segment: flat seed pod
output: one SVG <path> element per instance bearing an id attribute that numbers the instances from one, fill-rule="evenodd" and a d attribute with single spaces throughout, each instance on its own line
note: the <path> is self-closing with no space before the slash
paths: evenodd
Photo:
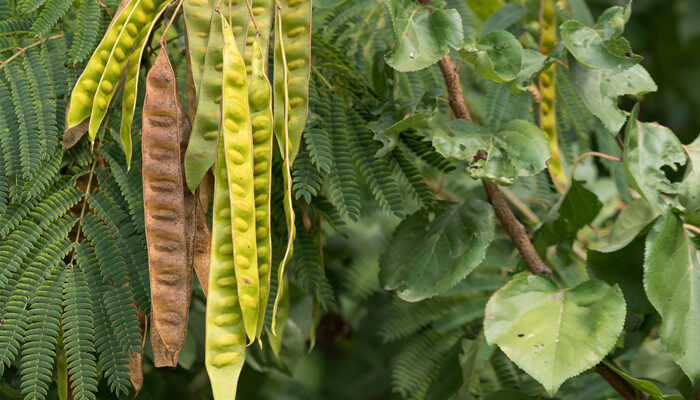
<path id="1" fill-rule="evenodd" d="M 88 130 L 90 141 L 94 142 L 95 138 L 119 83 L 125 73 L 126 61 L 134 61 L 131 57 L 132 52 L 140 52 L 141 47 L 144 46 L 152 30 L 169 1 L 166 0 L 137 0 L 126 21 L 109 56 L 98 84 L 93 101 Z M 128 142 L 128 156 L 131 152 L 130 136 Z M 131 88 L 130 93 L 125 92 L 126 95 L 135 94 L 135 89 Z M 127 106 L 134 107 L 127 96 Z M 134 96 L 132 101 L 136 102 Z M 140 53 L 138 57 L 140 62 Z"/>
<path id="2" fill-rule="evenodd" d="M 192 78 L 196 93 L 197 103 L 191 143 L 186 152 L 186 175 L 188 187 L 194 192 L 206 173 L 215 162 L 221 94 L 220 74 L 223 60 L 221 50 L 223 39 L 218 21 L 220 17 L 213 9 L 213 2 L 206 5 L 200 0 L 188 0 L 185 4 L 186 23 L 188 23 L 188 40 L 193 43 L 189 52 L 192 71 Z M 248 22 L 248 12 L 245 0 L 221 1 L 221 14 L 230 19 L 230 27 L 237 38 L 236 45 L 241 53 L 245 44 L 246 30 Z M 210 15 L 208 26 L 204 22 L 204 15 Z M 210 28 L 208 35 L 204 34 L 206 27 Z M 202 51 L 202 44 L 206 44 L 206 51 Z"/>
<path id="3" fill-rule="evenodd" d="M 262 49 L 262 59 L 265 70 L 267 70 L 268 52 L 269 44 L 274 8 L 274 0 L 251 0 L 251 4 L 252 16 L 249 21 L 244 55 L 244 59 L 248 75 L 252 72 L 251 58 L 254 51 L 254 41 L 257 37 L 259 41 Z"/>
<path id="4" fill-rule="evenodd" d="M 276 28 L 274 81 L 275 99 L 275 129 L 278 133 L 283 131 L 283 123 L 287 124 L 288 137 L 291 143 L 289 154 L 293 162 L 298 151 L 302 132 L 306 122 L 308 109 L 308 93 L 310 70 L 311 24 L 312 0 L 281 0 L 276 14 L 279 19 L 280 29 Z M 285 104 L 288 109 L 288 117 L 285 123 L 283 119 Z M 282 51 L 285 56 L 283 66 L 281 55 Z M 287 90 L 287 97 L 283 94 Z M 286 73 L 287 77 L 282 76 Z"/>
<path id="5" fill-rule="evenodd" d="M 196 204 L 195 217 L 196 227 L 193 252 L 193 265 L 194 269 L 206 297 L 209 286 L 208 282 L 209 280 L 211 234 L 208 227 L 204 211 L 200 204 Z"/>
<path id="6" fill-rule="evenodd" d="M 275 135 L 282 153 L 283 162 L 284 198 L 284 207 L 286 218 L 288 237 L 287 246 L 282 260 L 278 268 L 278 289 L 273 308 L 272 323 L 271 329 L 273 334 L 277 335 L 276 327 L 277 323 L 277 312 L 280 302 L 284 295 L 286 266 L 291 259 L 296 232 L 295 221 L 295 215 L 293 209 L 291 168 L 293 160 L 292 151 L 292 144 L 289 133 L 290 103 L 288 84 L 289 79 L 285 48 L 285 37 L 283 29 L 282 14 L 278 11 L 275 16 L 275 29 L 276 39 L 275 44 L 276 66 L 279 62 L 279 68 L 275 68 L 275 92 L 281 87 L 281 93 L 276 94 L 275 105 L 275 118 L 281 118 L 282 123 L 280 127 L 275 126 Z M 282 101 L 282 107 L 278 110 L 277 103 Z M 278 74 L 281 78 L 278 84 Z"/>
<path id="7" fill-rule="evenodd" d="M 271 262 L 271 239 L 270 218 L 271 212 L 270 205 L 272 153 L 272 123 L 271 87 L 265 72 L 265 58 L 259 38 L 254 37 L 250 64 L 252 73 L 248 81 L 248 98 L 251 115 L 253 146 L 255 217 L 260 302 L 257 337 L 260 337 L 264 323 L 264 308 L 267 303 L 269 293 Z"/>
<path id="8" fill-rule="evenodd" d="M 63 139 L 63 148 L 68 149 L 77 143 L 87 130 L 88 121 L 91 111 L 93 100 L 101 74 L 107 62 L 110 53 L 136 1 L 123 0 L 106 31 L 104 36 L 89 60 L 83 72 L 78 79 L 72 92 L 66 115 L 66 124 Z"/>
<path id="9" fill-rule="evenodd" d="M 243 366 L 245 355 L 245 330 L 241 310 L 239 305 L 233 251 L 233 241 L 230 216 L 231 210 L 223 139 L 219 138 L 218 142 L 217 160 L 215 164 L 215 182 L 212 223 L 211 258 L 209 273 L 209 287 L 207 296 L 206 319 L 205 364 L 210 379 L 214 400 L 229 400 L 235 398 L 238 377 Z"/>
<path id="10" fill-rule="evenodd" d="M 219 133 L 221 90 L 221 73 L 223 65 L 223 59 L 221 48 L 223 40 L 219 17 L 215 11 L 210 12 L 210 27 L 209 38 L 200 82 L 197 88 L 197 112 L 194 119 L 192 133 L 185 157 L 186 182 L 189 189 L 194 192 L 197 188 L 203 177 L 213 164 L 216 157 L 217 141 Z M 195 68 L 195 57 L 191 52 L 193 68 Z M 196 85 L 196 77 L 193 69 L 193 79 Z"/>
<path id="11" fill-rule="evenodd" d="M 128 59 L 126 76 L 123 95 L 122 108 L 122 116 L 120 130 L 120 137 L 127 164 L 127 168 L 130 168 L 132 152 L 132 144 L 131 131 L 133 118 L 135 111 L 136 101 L 138 94 L 138 79 L 142 58 L 151 33 L 157 21 L 164 10 L 167 2 L 164 2 L 161 6 L 159 11 L 153 19 L 153 21 L 148 30 L 142 30 L 137 39 L 138 46 L 131 54 Z"/>
<path id="12" fill-rule="evenodd" d="M 193 196 L 184 186 L 181 155 L 183 143 L 190 129 L 190 123 L 179 99 L 175 74 L 168 59 L 166 49 L 162 46 L 154 65 L 148 73 L 143 111 L 142 141 L 144 210 L 151 291 L 151 340 L 156 366 L 176 366 L 179 353 L 185 339 L 188 317 L 192 280 L 188 244 L 195 239 L 188 233 L 188 203 L 194 203 Z"/>
<path id="13" fill-rule="evenodd" d="M 239 301 L 241 307 L 246 334 L 252 340 L 257 337 L 257 328 L 260 305 L 256 231 L 256 208 L 254 193 L 253 145 L 245 68 L 242 56 L 236 45 L 231 28 L 221 14 L 224 41 L 223 56 L 222 103 L 222 136 L 224 144 L 226 166 L 228 173 L 228 183 L 231 208 L 231 223 L 233 235 L 233 249 Z"/>

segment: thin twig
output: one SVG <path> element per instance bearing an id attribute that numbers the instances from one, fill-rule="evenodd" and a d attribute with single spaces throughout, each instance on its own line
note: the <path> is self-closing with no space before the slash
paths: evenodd
<path id="1" fill-rule="evenodd" d="M 0 69 L 4 68 L 7 64 L 17 57 L 22 54 L 29 49 L 38 45 L 48 40 L 56 39 L 64 36 L 62 33 L 53 36 L 41 39 L 31 44 L 19 49 L 19 51 L 8 58 L 7 60 L 0 62 Z"/>
<path id="2" fill-rule="evenodd" d="M 185 0 L 179 0 L 179 1 L 172 14 L 168 22 L 163 29 L 163 32 L 159 41 L 159 45 L 163 46 L 167 45 L 167 33 L 176 17 L 184 1 Z"/>
<path id="3" fill-rule="evenodd" d="M 250 18 L 252 21 L 256 30 L 256 36 L 260 36 L 262 33 L 255 19 L 252 9 L 251 4 L 251 0 L 246 0 L 245 3 L 246 3 Z"/>
<path id="4" fill-rule="evenodd" d="M 696 234 L 700 235 L 700 228 L 695 226 L 691 224 L 686 223 L 682 225 L 684 228 L 695 233 Z"/>
<path id="5" fill-rule="evenodd" d="M 111 16 L 113 17 L 114 15 L 114 13 L 109 9 L 107 5 L 106 5 L 102 2 L 100 0 L 96 0 L 98 4 L 99 5 L 103 8 L 104 8 L 107 13 Z"/>
<path id="6" fill-rule="evenodd" d="M 528 219 L 532 222 L 537 224 L 541 221 L 538 215 L 533 212 L 529 207 L 529 206 L 522 201 L 509 190 L 506 188 L 501 188 L 501 190 L 505 199 Z"/>

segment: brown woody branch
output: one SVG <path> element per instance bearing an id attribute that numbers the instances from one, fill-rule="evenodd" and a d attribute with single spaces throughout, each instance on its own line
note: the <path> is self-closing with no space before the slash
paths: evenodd
<path id="1" fill-rule="evenodd" d="M 526 228 L 517 219 L 505 201 L 499 187 L 483 181 L 483 185 L 488 199 L 492 206 L 497 217 L 522 256 L 527 266 L 533 274 L 545 274 L 551 276 L 551 271 L 544 263 L 536 251 L 529 238 Z M 448 91 L 448 96 L 451 107 L 456 117 L 462 119 L 472 120 L 463 97 L 459 76 L 455 66 L 448 54 L 438 62 L 441 71 Z M 486 154 L 480 150 L 476 158 L 485 158 Z"/>
<path id="2" fill-rule="evenodd" d="M 534 247 L 523 224 L 517 219 L 505 201 L 499 187 L 483 181 L 483 185 L 487 195 L 488 200 L 492 206 L 496 215 L 520 253 L 531 273 L 551 275 L 551 271 L 544 263 Z M 442 73 L 448 92 L 448 96 L 451 108 L 457 118 L 471 120 L 471 117 L 465 103 L 457 70 L 450 58 L 449 53 L 437 63 Z M 646 400 L 647 396 L 635 388 L 603 363 L 595 365 L 595 371 L 603 377 L 617 393 L 627 400 Z M 486 156 L 483 151 L 478 151 L 476 158 L 482 158 Z M 424 5 L 425 0 L 419 0 Z"/>

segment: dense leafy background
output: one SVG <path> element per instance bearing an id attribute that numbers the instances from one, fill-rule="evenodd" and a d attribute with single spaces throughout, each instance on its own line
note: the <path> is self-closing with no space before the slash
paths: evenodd
<path id="1" fill-rule="evenodd" d="M 464 251 L 438 264 L 454 273 L 435 286 L 407 292 L 387 250 L 404 237 L 414 240 L 405 227 L 455 213 L 466 219 L 482 206 L 483 190 L 470 176 L 484 176 L 480 166 L 469 166 L 436 144 L 437 152 L 424 137 L 431 136 L 427 126 L 446 126 L 449 114 L 441 76 L 436 66 L 425 68 L 410 56 L 412 43 L 403 43 L 384 61 L 384 55 L 396 44 L 388 9 L 379 0 L 317 1 L 315 10 L 310 118 L 293 172 L 298 214 L 308 216 L 309 226 L 300 225 L 292 271 L 290 316 L 279 357 L 251 346 L 239 385 L 239 399 L 442 399 L 458 390 L 461 398 L 494 399 L 547 398 L 545 388 L 517 367 L 499 348 L 487 344 L 481 329 L 486 301 L 523 267 L 502 229 L 486 219 L 464 233 L 448 223 L 434 228 L 442 233 L 474 235 L 473 243 L 480 244 L 482 237 L 495 237 L 484 257 Z M 93 156 L 84 142 L 52 164 L 68 91 L 110 18 L 95 1 L 0 1 L 0 60 L 36 40 L 34 36 L 53 37 L 7 68 L 0 89 L 1 106 L 0 136 L 6 168 L 0 178 L 2 214 L 30 200 L 30 208 L 49 200 L 59 185 L 75 197 L 74 184 L 83 190 L 94 163 L 100 183 L 87 203 L 95 213 L 84 223 L 85 237 L 74 248 L 78 267 L 64 273 L 48 270 L 24 329 L 48 329 L 50 339 L 37 346 L 51 356 L 59 328 L 57 319 L 32 317 L 33 313 L 54 315 L 61 306 L 51 299 L 51 292 L 70 304 L 99 309 L 91 323 L 101 342 L 97 363 L 86 361 L 79 372 L 89 381 L 104 372 L 97 397 L 107 399 L 130 390 L 120 350 L 140 345 L 136 313 L 126 314 L 121 322 L 109 321 L 107 309 L 132 295 L 102 284 L 99 276 L 86 274 L 101 259 L 117 260 L 101 268 L 115 283 L 126 266 L 143 274 L 144 254 L 122 254 L 112 243 L 143 250 L 138 160 L 129 172 L 122 168 L 117 135 L 118 105 L 103 133 L 104 143 Z M 530 177 L 526 167 L 511 167 L 506 177 L 522 176 L 509 190 L 528 205 L 517 214 L 535 232 L 534 243 L 555 271 L 558 282 L 584 293 L 591 288 L 578 286 L 591 274 L 599 288 L 608 288 L 619 326 L 620 303 L 614 284 L 623 290 L 627 312 L 623 334 L 612 351 L 630 376 L 652 380 L 640 382 L 652 393 L 692 396 L 692 384 L 672 358 L 679 326 L 659 325 L 659 317 L 684 304 L 683 292 L 667 307 L 642 284 L 643 276 L 657 273 L 663 249 L 643 254 L 645 240 L 678 229 L 671 215 L 655 220 L 659 213 L 626 193 L 628 182 L 623 165 L 588 158 L 578 165 L 578 179 L 564 196 L 558 196 L 542 172 Z M 693 84 L 700 78 L 700 3 L 694 0 L 636 0 L 624 34 L 661 91 L 644 97 L 638 120 L 656 121 L 670 128 L 686 145 L 700 133 L 700 93 Z M 460 66 L 468 106 L 484 127 L 498 132 L 514 119 L 533 120 L 531 93 L 512 95 L 509 86 L 526 84 L 529 78 L 493 57 Z M 194 289 L 187 341 L 180 357 L 180 369 L 154 369 L 145 345 L 144 384 L 138 399 L 209 399 L 212 395 L 204 366 L 204 298 L 200 288 Z M 579 154 L 594 149 L 618 156 L 620 152 L 611 136 L 586 108 L 565 68 L 557 65 L 560 135 L 565 159 L 570 165 Z M 482 1 L 448 0 L 447 5 L 457 11 L 420 15 L 419 28 L 440 30 L 440 21 L 452 23 L 459 12 L 464 35 L 481 38 L 476 47 L 487 48 L 495 36 L 527 38 L 534 28 L 516 21 L 524 14 L 510 6 L 516 18 L 507 27 L 512 36 L 494 34 L 509 18 L 484 23 Z M 55 242 L 54 257 L 63 258 L 71 245 L 57 240 L 74 224 L 70 216 L 50 215 L 40 218 L 30 213 L 5 226 L 18 237 L 35 224 L 54 227 L 31 243 L 38 250 L 43 242 Z M 581 400 L 615 398 L 610 386 L 596 374 L 586 373 L 564 383 L 555 398 Z M 6 355 L 0 398 L 19 399 L 22 383 L 35 378 L 46 382 L 49 398 L 58 398 L 51 374 L 25 375 Z M 175 38 L 184 27 L 176 21 L 169 49 L 184 94 L 184 42 Z M 619 1 L 592 0 L 587 2 L 594 17 Z M 14 120 L 15 110 L 40 109 L 47 113 Z M 87 299 L 76 296 L 87 283 L 99 296 Z M 444 50 L 459 46 L 447 36 L 434 45 Z M 146 293 L 134 293 L 139 309 L 148 310 Z M 623 274 L 612 273 L 606 266 L 619 265 L 622 259 L 629 269 Z M 27 94 L 30 104 L 17 104 L 9 92 Z M 625 97 L 618 106 L 630 112 L 636 99 Z M 24 136 L 13 143 L 6 126 L 20 130 Z M 579 20 L 590 25 L 595 18 L 577 8 Z M 114 242 L 97 241 L 96 229 L 102 229 Z M 273 224 L 284 227 L 284 214 L 278 209 Z M 32 61 L 51 66 L 45 77 Z M 11 282 L 23 277 L 3 266 Z M 7 303 L 2 314 L 13 316 L 15 304 Z M 150 48 L 144 61 L 147 68 L 155 57 Z M 490 82 L 476 75 L 503 81 L 514 79 L 512 84 Z M 676 182 L 684 175 L 682 170 L 668 174 Z M 54 93 L 38 93 L 35 87 L 51 87 Z M 620 199 L 630 204 L 624 212 L 618 213 Z M 68 198 L 62 206 L 69 209 L 78 199 Z M 0 329 L 0 335 L 15 336 L 16 331 Z M 12 344 L 2 354 L 17 356 Z M 117 1 L 106 1 L 105 6 L 115 11 Z M 123 329 L 111 336 L 110 323 Z M 420 272 L 424 265 L 412 264 L 410 270 Z M 23 292 L 15 293 L 21 309 Z M 56 177 L 59 170 L 74 179 Z M 467 205 L 457 206 L 447 201 L 465 201 Z M 147 290 L 141 281 L 131 287 Z M 30 268 L 25 279 L 34 279 Z"/>

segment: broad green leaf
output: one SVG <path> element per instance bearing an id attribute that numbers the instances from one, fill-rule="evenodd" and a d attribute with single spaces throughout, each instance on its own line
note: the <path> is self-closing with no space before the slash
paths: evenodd
<path id="1" fill-rule="evenodd" d="M 470 121 L 458 119 L 450 122 L 449 127 L 454 136 L 448 136 L 439 132 L 434 133 L 432 138 L 434 147 L 446 157 L 470 161 L 468 172 L 473 179 L 483 179 L 491 183 L 501 185 L 511 185 L 517 177 L 534 175 L 546 167 L 545 161 L 550 157 L 549 145 L 543 132 L 532 123 L 522 120 L 515 120 L 501 127 L 500 131 L 492 132 Z M 472 161 L 478 150 L 486 151 L 486 160 Z"/>
<path id="2" fill-rule="evenodd" d="M 671 394 L 664 394 L 652 381 L 636 378 L 629 375 L 617 368 L 614 364 L 607 361 L 602 361 L 617 374 L 637 389 L 652 396 L 652 400 L 684 400 L 682 396 Z"/>
<path id="3" fill-rule="evenodd" d="M 604 41 L 606 41 L 610 39 L 619 37 L 622 33 L 626 24 L 628 21 L 631 14 L 631 7 L 632 1 L 630 0 L 625 7 L 617 6 L 611 7 L 604 11 L 598 19 L 594 27 Z"/>
<path id="4" fill-rule="evenodd" d="M 605 238 L 607 243 L 600 245 L 595 245 L 591 246 L 593 250 L 609 253 L 622 249 L 630 243 L 641 234 L 645 234 L 647 230 L 660 214 L 645 199 L 641 198 L 633 201 L 622 211 L 615 221 L 612 227 L 609 235 Z"/>
<path id="5" fill-rule="evenodd" d="M 484 78 L 497 82 L 505 82 L 513 80 L 518 74 L 522 67 L 523 50 L 522 46 L 519 42 L 511 33 L 501 30 L 490 32 L 475 43 L 469 44 L 459 50 L 460 55 L 466 60 L 474 63 L 478 75 Z"/>
<path id="6" fill-rule="evenodd" d="M 626 113 L 617 108 L 617 97 L 625 95 L 640 96 L 657 90 L 657 86 L 647 71 L 640 64 L 621 71 L 608 72 L 587 68 L 575 62 L 572 67 L 574 83 L 578 88 L 584 102 L 591 112 L 602 121 L 605 126 L 613 135 L 617 134 L 624 124 L 626 119 Z"/>
<path id="7" fill-rule="evenodd" d="M 370 122 L 367 127 L 374 132 L 374 139 L 378 141 L 382 142 L 383 146 L 377 152 L 378 157 L 386 156 L 397 144 L 399 140 L 398 137 L 400 133 L 410 129 L 421 129 L 428 126 L 433 116 L 433 112 L 418 112 L 399 119 L 390 114 L 382 114 L 378 120 Z"/>
<path id="8" fill-rule="evenodd" d="M 528 89 L 534 82 L 541 72 L 550 67 L 561 55 L 564 48 L 563 44 L 559 43 L 553 49 L 548 57 L 536 51 L 528 49 L 523 49 L 522 60 L 522 67 L 518 74 L 509 84 L 509 88 L 512 92 L 517 93 Z"/>
<path id="9" fill-rule="evenodd" d="M 596 195 L 585 187 L 582 182 L 573 180 L 567 188 L 566 192 L 550 210 L 536 230 L 533 238 L 536 248 L 541 251 L 545 251 L 548 246 L 574 240 L 578 231 L 583 227 L 593 221 L 602 208 L 602 204 Z"/>
<path id="10" fill-rule="evenodd" d="M 588 250 L 586 260 L 587 265 L 593 276 L 610 284 L 616 284 L 620 286 L 624 295 L 626 303 L 630 312 L 643 314 L 654 312 L 644 292 L 643 284 L 644 246 L 644 238 L 640 237 L 620 249 L 608 252 L 604 251 Z"/>
<path id="11" fill-rule="evenodd" d="M 582 64 L 590 68 L 607 71 L 618 72 L 634 66 L 641 60 L 641 56 L 633 55 L 629 56 L 621 55 L 606 43 L 600 33 L 593 28 L 588 27 L 577 21 L 570 20 L 563 23 L 560 28 L 560 32 L 562 40 L 571 54 Z"/>
<path id="12" fill-rule="evenodd" d="M 433 381 L 429 386 L 423 400 L 443 400 L 451 398 L 459 389 L 463 383 L 463 378 L 460 366 L 460 352 L 462 345 L 459 340 L 448 352 L 446 359 L 440 364 L 440 368 L 436 371 L 439 378 Z"/>
<path id="13" fill-rule="evenodd" d="M 647 296 L 662 318 L 660 333 L 662 343 L 671 356 L 693 382 L 700 378 L 700 345 L 697 340 L 700 336 L 700 251 L 684 230 L 681 218 L 668 211 L 665 216 L 657 221 L 647 239 L 646 246 L 644 272 L 644 285 Z"/>
<path id="14" fill-rule="evenodd" d="M 421 210 L 407 217 L 396 229 L 389 246 L 380 259 L 380 281 L 383 287 L 390 290 L 397 290 L 399 297 L 407 301 L 418 301 L 445 292 L 459 282 L 480 263 L 494 234 L 494 218 L 492 209 L 488 203 L 477 199 L 473 199 L 465 203 L 454 203 L 440 202 L 434 208 Z"/>
<path id="15" fill-rule="evenodd" d="M 459 398 L 469 398 L 470 389 L 478 380 L 478 376 L 477 371 L 482 370 L 488 359 L 493 353 L 494 347 L 489 347 L 485 340 L 483 331 L 477 338 L 472 340 L 466 339 L 461 341 L 462 351 L 459 358 L 463 380 L 463 384 L 459 391 Z"/>
<path id="16" fill-rule="evenodd" d="M 685 176 L 681 184 L 681 189 L 679 197 L 679 201 L 685 208 L 685 214 L 688 219 L 695 224 L 700 224 L 700 136 L 695 141 L 686 147 L 690 163 L 686 168 Z"/>
<path id="17" fill-rule="evenodd" d="M 639 104 L 633 109 L 628 122 L 625 137 L 623 160 L 626 172 L 633 187 L 651 204 L 660 212 L 664 212 L 667 206 L 660 196 L 664 193 L 675 194 L 679 193 L 679 185 L 669 181 L 661 167 L 668 166 L 675 170 L 677 165 L 683 165 L 686 161 L 686 155 L 678 139 L 671 130 L 656 123 L 643 123 L 637 120 Z"/>
<path id="18" fill-rule="evenodd" d="M 500 30 L 504 30 L 508 28 L 528 13 L 526 8 L 517 3 L 507 3 L 492 14 L 485 20 L 481 28 L 480 36 L 483 37 L 494 31 Z"/>
<path id="19" fill-rule="evenodd" d="M 413 71 L 425 68 L 435 63 L 446 55 L 450 47 L 459 48 L 463 41 L 463 35 L 461 18 L 457 10 L 445 9 L 435 9 L 432 13 L 428 13 L 426 6 L 422 6 L 411 0 L 386 0 L 390 13 L 396 39 L 392 51 L 386 54 L 386 63 L 397 71 Z"/>
<path id="20" fill-rule="evenodd" d="M 521 273 L 492 296 L 487 305 L 484 325 L 487 341 L 491 344 L 497 344 L 506 355 L 517 365 L 543 385 L 549 394 L 553 395 L 564 381 L 594 366 L 613 348 L 623 328 L 626 310 L 624 299 L 620 289 L 597 280 L 587 281 L 572 289 L 560 289 L 550 278 Z"/>

